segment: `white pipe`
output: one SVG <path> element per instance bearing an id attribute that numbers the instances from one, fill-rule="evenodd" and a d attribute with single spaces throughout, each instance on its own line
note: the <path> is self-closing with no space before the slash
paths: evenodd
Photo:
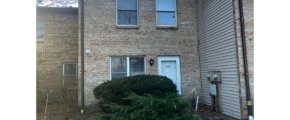
<path id="1" fill-rule="evenodd" d="M 196 106 L 195 111 L 197 111 L 198 101 L 199 96 L 197 96 Z"/>

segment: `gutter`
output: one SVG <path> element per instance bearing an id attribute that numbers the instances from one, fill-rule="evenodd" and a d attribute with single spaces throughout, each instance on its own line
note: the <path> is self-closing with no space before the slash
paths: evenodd
<path id="1" fill-rule="evenodd" d="M 84 112 L 84 0 L 80 0 L 81 2 L 81 114 L 85 113 Z"/>
<path id="2" fill-rule="evenodd" d="M 252 118 L 253 114 L 252 107 L 251 97 L 249 83 L 249 75 L 248 68 L 247 55 L 247 51 L 245 37 L 245 31 L 244 20 L 243 9 L 243 5 L 242 0 L 239 0 L 239 8 L 240 12 L 241 28 L 242 42 L 243 52 L 244 68 L 245 78 L 246 86 L 246 90 L 247 102 L 248 114 L 249 118 Z"/>

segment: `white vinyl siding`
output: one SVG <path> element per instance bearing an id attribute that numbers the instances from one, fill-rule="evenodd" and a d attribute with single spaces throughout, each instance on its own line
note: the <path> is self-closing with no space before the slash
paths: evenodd
<path id="1" fill-rule="evenodd" d="M 209 1 L 197 0 L 197 18 L 199 46 L 200 62 L 201 75 L 202 87 L 202 102 L 208 105 L 211 105 L 210 86 L 210 82 L 206 79 L 207 71 L 214 70 L 220 70 L 222 79 L 221 88 L 222 111 L 227 115 L 240 119 L 241 117 L 239 93 L 238 73 L 236 53 L 235 38 L 233 9 L 233 5 L 231 0 L 223 0 Z"/>

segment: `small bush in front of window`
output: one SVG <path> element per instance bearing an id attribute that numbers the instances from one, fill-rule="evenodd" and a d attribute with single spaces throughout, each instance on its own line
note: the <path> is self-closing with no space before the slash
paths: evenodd
<path id="1" fill-rule="evenodd" d="M 139 75 L 135 76 L 132 76 L 120 79 L 117 79 L 105 82 L 98 86 L 93 90 L 95 98 L 100 100 L 105 103 L 115 103 L 121 105 L 130 105 L 131 101 L 126 99 L 122 99 L 128 97 L 128 95 L 124 93 L 129 92 L 127 93 L 133 92 L 137 94 L 138 95 L 142 95 L 149 94 L 160 97 L 164 97 L 165 92 L 166 93 L 178 93 L 176 86 L 172 81 L 172 80 L 168 78 L 163 76 L 153 75 Z M 104 110 L 104 107 L 100 106 L 106 113 L 107 112 L 109 111 Z"/>
<path id="2" fill-rule="evenodd" d="M 101 114 L 97 116 L 97 120 L 199 120 L 199 116 L 195 115 L 193 109 L 190 108 L 191 104 L 187 101 L 182 98 L 181 95 L 175 93 L 167 94 L 166 93 L 165 97 L 161 98 L 157 96 L 154 96 L 147 94 L 144 96 L 140 96 L 134 93 L 130 93 L 126 99 L 130 99 L 133 103 L 130 105 L 119 105 L 114 103 L 106 105 L 112 109 L 114 113 L 106 114 Z"/>

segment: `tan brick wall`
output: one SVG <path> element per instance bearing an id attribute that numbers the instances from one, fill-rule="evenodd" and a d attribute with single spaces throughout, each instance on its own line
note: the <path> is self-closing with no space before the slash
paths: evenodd
<path id="1" fill-rule="evenodd" d="M 63 63 L 77 63 L 78 61 L 78 34 L 78 27 L 77 14 L 59 13 L 42 13 L 37 15 L 45 17 L 45 26 L 44 41 L 37 41 L 37 45 L 36 47 L 38 52 L 43 55 L 37 59 L 45 60 L 45 62 L 37 66 L 37 69 L 41 71 L 41 74 L 45 77 L 39 80 L 42 93 L 45 93 L 52 90 L 57 80 L 61 78 L 63 74 Z"/>
<path id="2" fill-rule="evenodd" d="M 91 50 L 91 54 L 85 54 L 85 92 L 85 106 L 95 103 L 96 101 L 93 95 L 93 89 L 102 82 L 110 79 L 110 56 L 146 56 L 146 74 L 158 74 L 158 70 L 157 57 L 165 55 L 180 56 L 181 82 L 182 93 L 187 100 L 193 100 L 197 95 L 201 97 L 201 87 L 199 63 L 199 58 L 197 36 L 197 30 L 195 0 L 177 0 L 178 29 L 157 29 L 156 26 L 155 0 L 139 0 L 139 29 L 116 29 L 116 0 L 85 0 L 85 22 L 84 45 L 85 50 Z M 80 75 L 81 63 L 81 59 L 80 48 L 78 57 L 79 63 L 79 73 Z M 149 61 L 152 57 L 155 61 L 154 65 L 151 68 Z M 79 38 L 79 48 L 81 47 L 80 36 Z M 81 11 L 79 7 L 79 22 L 80 20 L 80 13 Z M 81 99 L 79 90 L 79 104 Z M 79 23 L 79 29 L 80 27 L 80 21 Z"/>
<path id="3" fill-rule="evenodd" d="M 247 55 L 249 74 L 249 79 L 251 94 L 252 103 L 254 103 L 254 0 L 243 0 L 244 11 L 245 29 L 245 35 L 247 51 Z M 247 106 L 246 101 L 247 103 L 246 94 L 246 88 L 244 72 L 243 54 L 242 41 L 240 20 L 239 5 L 239 1 L 237 0 L 233 0 L 234 2 L 234 18 L 236 30 L 236 41 L 237 49 L 238 67 L 239 75 L 240 95 L 241 107 L 242 115 L 242 119 L 246 119 L 247 117 Z"/>

